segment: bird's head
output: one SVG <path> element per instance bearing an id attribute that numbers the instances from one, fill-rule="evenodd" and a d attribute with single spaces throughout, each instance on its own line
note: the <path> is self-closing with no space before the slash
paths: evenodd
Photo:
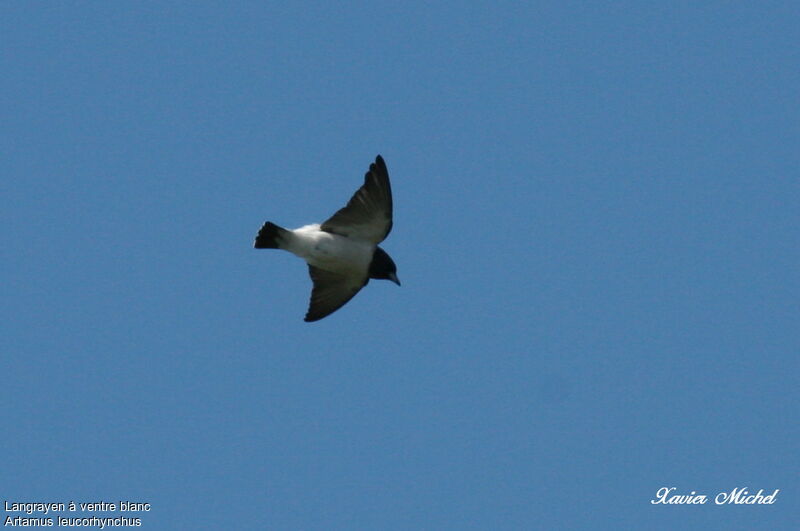
<path id="1" fill-rule="evenodd" d="M 395 264 L 389 255 L 379 247 L 376 247 L 369 269 L 369 278 L 390 280 L 400 286 L 400 282 L 396 273 L 397 269 Z"/>

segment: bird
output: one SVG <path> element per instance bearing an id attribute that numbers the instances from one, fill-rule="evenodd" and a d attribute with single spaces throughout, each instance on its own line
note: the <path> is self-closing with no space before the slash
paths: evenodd
<path id="1" fill-rule="evenodd" d="M 354 297 L 372 279 L 382 279 L 391 281 L 400 286 L 396 265 L 387 252 L 378 246 L 388 235 L 393 225 L 393 207 L 391 187 L 387 168 L 382 156 L 378 155 L 365 174 L 364 184 L 356 191 L 347 204 L 323 223 L 306 225 L 296 229 L 286 229 L 268 221 L 263 224 L 255 238 L 254 249 L 282 249 L 290 252 L 306 261 L 313 285 L 308 309 L 303 321 L 310 322 L 318 321 L 338 310 Z"/>

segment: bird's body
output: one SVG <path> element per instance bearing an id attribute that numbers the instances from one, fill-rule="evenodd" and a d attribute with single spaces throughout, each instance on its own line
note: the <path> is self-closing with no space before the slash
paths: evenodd
<path id="1" fill-rule="evenodd" d="M 371 278 L 391 280 L 399 285 L 395 264 L 386 252 L 377 246 L 391 231 L 393 210 L 391 191 L 388 174 L 383 158 L 379 154 L 366 174 L 364 184 L 353 196 L 347 205 L 322 224 L 311 224 L 292 230 L 286 229 L 267 221 L 256 236 L 254 248 L 273 248 L 286 250 L 305 260 L 314 285 L 305 321 L 316 321 L 334 312 L 351 299 Z"/>
<path id="2" fill-rule="evenodd" d="M 357 240 L 321 230 L 320 224 L 311 224 L 289 231 L 290 235 L 286 238 L 287 242 L 282 248 L 305 260 L 310 265 L 329 271 L 344 274 L 350 274 L 362 272 L 367 270 L 372 259 L 376 246 L 367 241 Z"/>

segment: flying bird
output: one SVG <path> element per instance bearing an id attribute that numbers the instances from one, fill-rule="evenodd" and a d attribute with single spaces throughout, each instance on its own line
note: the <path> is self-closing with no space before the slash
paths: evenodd
<path id="1" fill-rule="evenodd" d="M 305 316 L 305 322 L 318 321 L 339 309 L 351 299 L 372 279 L 386 279 L 400 285 L 394 261 L 378 244 L 384 240 L 392 229 L 393 210 L 391 188 L 387 169 L 383 159 L 379 154 L 366 173 L 364 183 L 355 193 L 345 207 L 321 224 L 311 224 L 290 231 L 268 221 L 260 228 L 253 246 L 258 249 L 281 249 L 289 251 L 307 262 L 313 286 L 308 310 Z"/>

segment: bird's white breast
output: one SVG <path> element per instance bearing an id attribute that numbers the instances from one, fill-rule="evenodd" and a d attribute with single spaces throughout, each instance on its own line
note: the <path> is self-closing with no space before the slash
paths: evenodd
<path id="1" fill-rule="evenodd" d="M 375 246 L 369 242 L 352 239 L 320 230 L 320 224 L 313 224 L 296 229 L 292 231 L 292 237 L 286 249 L 304 259 L 310 264 L 325 270 L 350 274 L 355 273 L 359 274 L 366 271 L 371 261 Z"/>

